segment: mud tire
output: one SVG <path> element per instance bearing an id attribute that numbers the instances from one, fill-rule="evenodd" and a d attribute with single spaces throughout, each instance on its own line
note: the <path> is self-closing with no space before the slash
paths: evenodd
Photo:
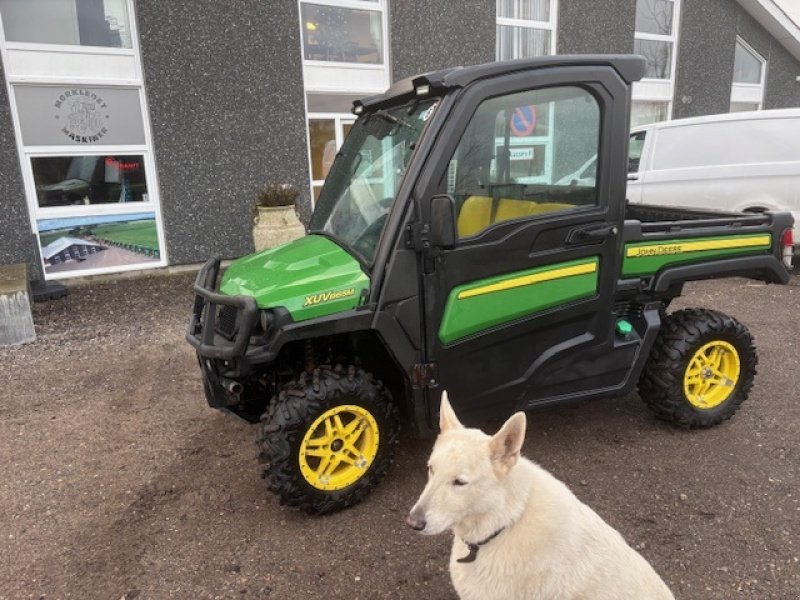
<path id="1" fill-rule="evenodd" d="M 747 398 L 752 387 L 756 372 L 757 356 L 752 337 L 746 327 L 733 318 L 717 311 L 706 309 L 685 309 L 676 312 L 666 318 L 655 341 L 648 360 L 639 381 L 640 396 L 657 417 L 686 428 L 708 428 L 730 418 Z M 739 355 L 740 373 L 733 391 L 721 404 L 709 409 L 698 408 L 689 401 L 684 391 L 684 377 L 689 361 L 696 351 L 705 344 L 717 339 L 733 345 Z"/>
<path id="2" fill-rule="evenodd" d="M 390 393 L 373 375 L 357 367 L 337 368 L 322 367 L 283 385 L 276 396 L 272 398 L 268 411 L 262 416 L 257 441 L 260 461 L 263 465 L 263 477 L 269 489 L 280 496 L 281 504 L 317 515 L 335 512 L 360 502 L 383 478 L 392 463 L 399 438 L 399 413 Z M 330 409 L 340 405 L 357 405 L 369 411 L 377 423 L 379 435 L 378 450 L 372 463 L 359 479 L 347 487 L 333 491 L 317 489 L 306 480 L 300 469 L 299 454 L 303 438 L 316 419 Z"/>

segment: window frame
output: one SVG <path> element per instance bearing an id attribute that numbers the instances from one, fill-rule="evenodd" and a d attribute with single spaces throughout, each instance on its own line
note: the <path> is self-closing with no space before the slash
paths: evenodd
<path id="1" fill-rule="evenodd" d="M 501 235 L 500 231 L 517 226 L 522 223 L 537 222 L 550 219 L 555 220 L 570 219 L 594 213 L 601 214 L 608 211 L 608 202 L 605 190 L 607 184 L 604 169 L 609 160 L 607 148 L 611 141 L 604 139 L 603 132 L 611 117 L 608 110 L 607 92 L 601 83 L 590 78 L 576 80 L 568 75 L 561 80 L 531 87 L 510 86 L 494 94 L 483 97 L 473 105 L 469 115 L 461 119 L 458 126 L 459 134 L 444 152 L 448 159 L 440 158 L 441 163 L 433 173 L 431 182 L 434 186 L 429 195 L 451 194 L 442 184 L 447 185 L 449 166 L 465 134 L 482 104 L 494 98 L 522 93 L 539 91 L 557 88 L 573 88 L 586 93 L 595 101 L 598 112 L 597 149 L 595 155 L 596 163 L 595 198 L 593 203 L 576 205 L 572 208 L 514 218 L 491 223 L 483 229 L 467 236 L 457 236 L 456 243 L 458 247 L 484 243 L 488 237 Z M 549 132 L 552 137 L 555 111 L 549 111 L 551 122 Z M 458 220 L 460 207 L 455 216 Z"/>
<path id="2" fill-rule="evenodd" d="M 89 46 L 15 42 L 6 42 L 1 15 L 0 20 L 0 56 L 6 69 L 4 76 L 17 151 L 19 157 L 25 201 L 28 211 L 30 231 L 37 239 L 37 252 L 44 280 L 61 279 L 164 267 L 169 264 L 150 117 L 147 101 L 134 0 L 126 0 L 132 47 L 128 49 Z M 23 141 L 15 85 L 63 86 L 67 87 L 82 86 L 97 88 L 134 89 L 138 92 L 144 131 L 144 144 L 25 145 Z M 48 274 L 39 244 L 38 222 L 46 219 L 116 214 L 136 214 L 144 212 L 154 212 L 159 248 L 159 261 L 138 264 L 123 265 Z M 115 203 L 52 207 L 39 207 L 32 158 L 87 156 L 109 154 L 142 155 L 148 198 L 148 202 Z M 117 78 L 104 75 L 99 77 L 83 76 L 38 75 L 28 76 L 23 73 L 8 73 L 9 51 L 17 51 L 58 55 L 122 56 L 130 58 L 133 63 L 132 77 Z"/>
<path id="3" fill-rule="evenodd" d="M 91 54 L 114 55 L 134 57 L 138 55 L 138 35 L 135 20 L 135 11 L 130 0 L 124 0 L 128 17 L 129 31 L 131 39 L 131 48 L 74 44 L 63 44 L 36 42 L 10 41 L 6 40 L 4 30 L 0 29 L 6 50 L 22 50 L 46 52 Z"/>
<path id="4" fill-rule="evenodd" d="M 759 62 L 761 66 L 759 83 L 753 83 L 737 82 L 733 79 L 735 72 L 732 78 L 730 100 L 729 105 L 736 103 L 748 103 L 757 104 L 756 110 L 763 110 L 766 85 L 766 80 L 769 61 L 758 52 L 740 36 L 736 35 L 736 45 L 741 44 L 744 50 L 750 54 Z"/>
<path id="5" fill-rule="evenodd" d="M 633 84 L 632 101 L 657 102 L 667 102 L 666 120 L 672 119 L 673 113 L 677 62 L 680 34 L 680 21 L 682 5 L 682 0 L 667 0 L 673 3 L 671 30 L 670 35 L 656 34 L 644 32 L 634 31 L 634 40 L 657 41 L 671 43 L 670 66 L 670 78 L 656 78 L 646 77 Z"/>
<path id="6" fill-rule="evenodd" d="M 553 55 L 557 53 L 558 8 L 559 0 L 546 0 L 549 4 L 550 21 L 542 21 L 523 19 L 518 19 L 499 16 L 498 5 L 500 0 L 497 0 L 495 8 L 496 21 L 495 26 L 505 26 L 516 27 L 525 29 L 546 30 L 550 32 L 550 44 L 548 55 Z M 496 60 L 500 60 L 499 53 L 499 47 L 496 47 L 495 56 Z M 516 56 L 512 58 L 520 58 Z"/>
<path id="7" fill-rule="evenodd" d="M 389 45 L 388 14 L 387 0 L 368 1 L 364 0 L 298 0 L 298 17 L 300 21 L 301 34 L 300 39 L 302 60 L 304 66 L 333 68 L 342 67 L 376 71 L 388 70 L 390 62 Z M 341 9 L 352 9 L 379 13 L 381 18 L 381 26 L 382 46 L 381 51 L 382 63 L 367 63 L 340 61 L 311 60 L 305 58 L 304 26 L 302 9 L 304 4 L 310 4 Z"/>

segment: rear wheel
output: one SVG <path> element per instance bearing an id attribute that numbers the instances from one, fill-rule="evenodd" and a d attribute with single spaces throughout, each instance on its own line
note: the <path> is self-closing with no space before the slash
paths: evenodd
<path id="1" fill-rule="evenodd" d="M 264 415 L 257 442 L 264 467 L 263 475 L 270 490 L 280 495 L 282 503 L 315 514 L 330 513 L 357 503 L 382 479 L 391 463 L 398 440 L 399 426 L 398 411 L 387 389 L 369 373 L 351 366 L 347 369 L 320 368 L 284 385 Z"/>
<path id="2" fill-rule="evenodd" d="M 756 373 L 757 356 L 751 335 L 745 326 L 723 313 L 705 309 L 686 309 L 674 313 L 665 319 L 639 383 L 640 396 L 658 417 L 686 427 L 711 427 L 731 417 L 748 396 Z"/>

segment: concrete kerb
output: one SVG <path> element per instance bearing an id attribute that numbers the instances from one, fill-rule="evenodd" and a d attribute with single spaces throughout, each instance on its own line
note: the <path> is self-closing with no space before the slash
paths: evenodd
<path id="1" fill-rule="evenodd" d="M 36 337 L 31 309 L 31 297 L 26 264 L 15 264 L 13 265 L 0 265 L 0 346 L 13 346 L 35 341 Z"/>

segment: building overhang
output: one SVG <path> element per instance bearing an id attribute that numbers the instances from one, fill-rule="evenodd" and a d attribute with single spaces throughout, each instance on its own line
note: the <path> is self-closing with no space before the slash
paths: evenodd
<path id="1" fill-rule="evenodd" d="M 800 61 L 800 28 L 781 8 L 774 0 L 736 0 L 740 5 L 754 18 L 778 41 L 785 47 L 796 60 Z"/>

